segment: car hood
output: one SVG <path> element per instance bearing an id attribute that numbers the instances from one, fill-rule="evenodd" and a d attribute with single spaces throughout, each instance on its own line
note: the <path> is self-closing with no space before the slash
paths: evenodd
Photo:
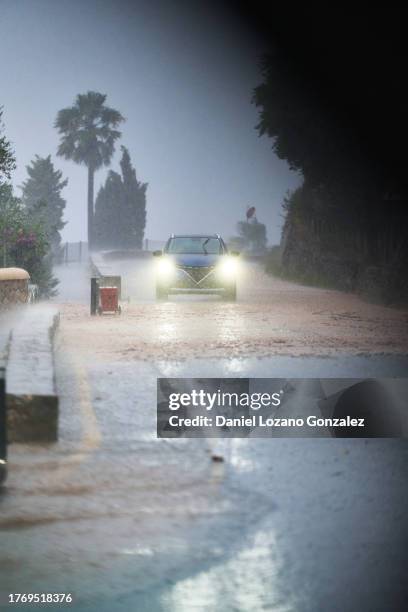
<path id="1" fill-rule="evenodd" d="M 203 267 L 214 266 L 219 261 L 220 255 L 204 254 L 173 254 L 171 256 L 176 265 L 184 267 L 190 266 L 197 267 Z"/>

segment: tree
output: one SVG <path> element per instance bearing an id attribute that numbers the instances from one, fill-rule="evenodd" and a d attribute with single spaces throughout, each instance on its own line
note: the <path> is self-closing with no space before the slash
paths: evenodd
<path id="1" fill-rule="evenodd" d="M 137 180 L 136 172 L 131 162 L 129 151 L 122 146 L 121 175 L 113 171 L 109 172 L 105 183 L 99 190 L 95 204 L 95 244 L 101 248 L 130 248 L 141 249 L 146 221 L 146 197 L 147 183 L 142 183 Z"/>
<path id="2" fill-rule="evenodd" d="M 1 106 L 0 109 L 0 185 L 3 179 L 9 180 L 12 170 L 16 168 L 14 154 L 10 143 L 7 139 L 3 133 L 3 128 L 2 117 L 3 111 Z"/>
<path id="3" fill-rule="evenodd" d="M 23 225 L 24 219 L 23 209 L 20 200 L 13 195 L 12 188 L 9 184 L 4 183 L 0 185 L 0 233 L 1 247 L 2 267 L 7 267 L 9 264 L 9 252 L 14 244 L 18 230 Z"/>
<path id="4" fill-rule="evenodd" d="M 32 282 L 38 285 L 40 296 L 46 298 L 50 297 L 56 293 L 55 289 L 58 282 L 52 275 L 52 261 L 45 228 L 41 220 L 33 218 L 32 214 L 24 207 L 20 199 L 14 196 L 11 185 L 3 183 L 0 187 L 0 245 L 2 256 L 2 263 L 3 267 L 16 266 L 24 268 L 29 272 Z"/>
<path id="5" fill-rule="evenodd" d="M 65 225 L 63 217 L 66 201 L 62 198 L 61 193 L 68 183 L 68 179 L 62 179 L 62 172 L 54 168 L 50 155 L 44 158 L 37 155 L 27 168 L 28 178 L 22 185 L 22 200 L 25 207 L 34 217 L 41 220 L 49 241 L 54 259 L 59 255 L 61 240 L 60 231 Z"/>
<path id="6" fill-rule="evenodd" d="M 298 20 L 293 21 L 292 7 L 288 5 L 263 22 L 273 43 L 271 52 L 263 58 L 261 65 L 263 81 L 254 91 L 253 101 L 259 110 L 258 132 L 271 137 L 273 150 L 304 178 L 304 184 L 286 200 L 285 209 L 283 268 L 301 272 L 302 277 L 326 279 L 348 288 L 364 287 L 367 273 L 376 268 L 375 278 L 386 280 L 395 269 L 400 270 L 401 279 L 406 277 L 408 250 L 406 238 L 408 185 L 406 166 L 406 146 L 408 131 L 404 82 L 401 76 L 405 69 L 406 46 L 405 23 L 395 10 L 371 9 L 360 14 L 356 10 L 351 21 L 345 12 L 337 11 L 335 19 L 330 8 L 304 6 L 298 10 Z"/>
<path id="7" fill-rule="evenodd" d="M 97 195 L 95 206 L 95 219 L 94 228 L 95 246 L 102 248 L 113 248 L 121 246 L 121 231 L 124 224 L 122 219 L 123 213 L 123 188 L 121 176 L 116 172 L 110 170 L 104 185 L 100 189 Z"/>
<path id="8" fill-rule="evenodd" d="M 122 173 L 123 191 L 123 205 L 124 209 L 122 233 L 124 246 L 130 248 L 141 248 L 142 246 L 146 221 L 146 197 L 147 183 L 140 183 L 137 179 L 135 170 L 131 163 L 129 152 L 127 147 L 121 146 L 122 156 L 120 164 Z"/>
<path id="9" fill-rule="evenodd" d="M 243 244 L 251 251 L 257 253 L 261 253 L 265 251 L 267 243 L 266 228 L 264 224 L 257 221 L 252 222 L 240 221 L 237 226 L 240 237 L 243 239 Z"/>
<path id="10" fill-rule="evenodd" d="M 258 2 L 259 18 L 272 44 L 267 56 L 262 60 L 263 83 L 255 89 L 254 101 L 261 111 L 259 128 L 274 139 L 273 145 L 278 155 L 287 160 L 291 166 L 302 171 L 312 188 L 321 183 L 332 186 L 334 192 L 341 188 L 354 190 L 354 183 L 374 188 L 378 192 L 392 192 L 407 196 L 408 182 L 406 167 L 406 145 L 408 134 L 404 80 L 401 76 L 406 66 L 407 41 L 402 10 L 373 6 L 368 10 L 354 10 L 352 19 L 347 11 L 333 11 L 332 7 L 319 4 L 299 7 L 296 20 L 293 19 L 293 6 L 282 2 L 271 11 L 266 3 L 262 9 Z"/>
<path id="11" fill-rule="evenodd" d="M 58 112 L 55 125 L 61 136 L 60 144 L 58 148 L 58 155 L 75 162 L 86 166 L 88 170 L 88 196 L 87 200 L 88 214 L 88 243 L 92 248 L 94 207 L 94 174 L 100 168 L 110 164 L 115 148 L 115 142 L 121 135 L 117 128 L 124 118 L 119 111 L 105 105 L 107 95 L 92 91 L 77 95 L 74 105 L 63 109 Z"/>

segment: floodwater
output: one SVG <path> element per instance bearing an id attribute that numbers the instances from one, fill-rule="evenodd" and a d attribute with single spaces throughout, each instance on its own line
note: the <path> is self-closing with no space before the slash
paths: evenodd
<path id="1" fill-rule="evenodd" d="M 149 293 L 150 272 L 138 298 L 134 262 L 126 262 L 121 269 L 130 271 L 123 287 L 129 299 L 121 316 L 88 317 L 88 281 L 87 268 L 61 270 L 61 324 L 56 347 L 57 386 L 61 397 L 59 443 L 47 446 L 13 445 L 10 449 L 10 470 L 7 486 L 0 500 L 0 602 L 8 592 L 73 592 L 75 610 L 124 610 L 176 612 L 250 611 L 269 610 L 294 612 L 383 610 L 400 609 L 407 594 L 405 576 L 408 559 L 407 488 L 408 447 L 405 440 L 275 439 L 234 439 L 215 442 L 225 461 L 212 463 L 213 442 L 205 439 L 156 439 L 156 377 L 161 376 L 264 376 L 290 378 L 300 376 L 403 376 L 407 371 L 405 313 L 363 303 L 354 296 L 266 279 L 256 267 L 248 277 L 253 287 L 241 286 L 241 302 L 226 305 L 214 299 L 178 298 L 157 306 Z M 336 356 L 335 345 L 341 337 L 343 350 Z M 301 323 L 316 321 L 304 330 Z"/>
<path id="2" fill-rule="evenodd" d="M 71 337 L 80 351 L 94 360 L 167 360 L 172 361 L 212 357 L 226 360 L 269 357 L 278 355 L 289 356 L 390 355 L 408 355 L 408 314 L 406 310 L 391 308 L 365 302 L 356 295 L 298 285 L 265 275 L 258 264 L 242 262 L 238 287 L 238 302 L 225 304 L 218 296 L 175 296 L 165 303 L 157 303 L 154 299 L 154 266 L 149 260 L 113 261 L 106 263 L 102 261 L 101 268 L 105 274 L 122 274 L 123 317 L 108 315 L 89 321 L 89 286 L 81 287 L 88 279 L 76 279 L 72 270 L 64 268 L 59 272 L 68 281 L 61 286 L 61 310 Z"/>

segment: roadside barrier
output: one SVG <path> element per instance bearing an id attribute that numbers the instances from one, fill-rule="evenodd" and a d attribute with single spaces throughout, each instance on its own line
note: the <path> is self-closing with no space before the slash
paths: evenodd
<path id="1" fill-rule="evenodd" d="M 7 413 L 7 439 L 9 443 L 18 442 L 26 443 L 39 442 L 52 442 L 58 439 L 58 396 L 55 386 L 55 375 L 53 351 L 54 335 L 59 323 L 59 312 L 54 306 L 47 304 L 36 304 L 24 310 L 23 315 L 13 327 L 12 336 L 7 357 L 7 387 L 6 391 Z"/>
<path id="2" fill-rule="evenodd" d="M 6 409 L 5 386 L 5 369 L 2 367 L 0 367 L 0 484 L 3 482 L 6 476 L 7 460 L 7 418 Z"/>
<path id="3" fill-rule="evenodd" d="M 91 281 L 91 285 L 90 306 L 90 313 L 92 316 L 96 315 L 97 311 L 98 303 L 98 278 L 92 276 Z"/>

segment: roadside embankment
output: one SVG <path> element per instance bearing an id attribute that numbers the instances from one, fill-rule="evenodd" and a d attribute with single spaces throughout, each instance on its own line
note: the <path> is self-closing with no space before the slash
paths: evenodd
<path id="1" fill-rule="evenodd" d="M 338 239 L 331 244 L 330 240 L 315 233 L 307 225 L 292 221 L 287 227 L 283 237 L 281 246 L 272 247 L 266 259 L 266 270 L 285 279 L 313 286 L 331 288 L 354 293 L 371 302 L 399 307 L 408 305 L 408 284 L 406 270 L 408 259 L 408 250 L 406 246 L 401 246 L 388 261 L 383 261 L 376 251 L 376 257 L 361 253 L 356 249 L 341 243 Z"/>

